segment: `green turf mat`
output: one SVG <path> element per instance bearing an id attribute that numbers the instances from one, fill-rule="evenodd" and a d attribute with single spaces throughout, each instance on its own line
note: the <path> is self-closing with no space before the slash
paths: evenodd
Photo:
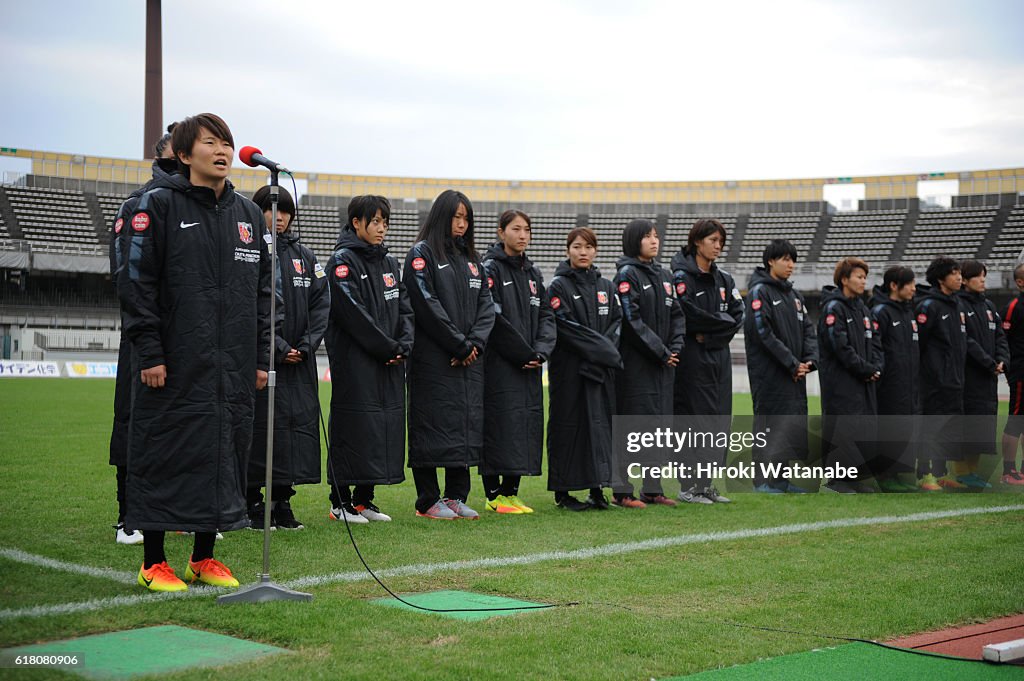
<path id="1" fill-rule="evenodd" d="M 402 595 L 403 600 L 418 606 L 439 610 L 452 609 L 474 609 L 479 611 L 473 612 L 442 612 L 434 613 L 418 609 L 392 598 L 375 599 L 373 602 L 383 605 L 429 614 L 464 620 L 481 620 L 496 616 L 510 615 L 522 612 L 537 612 L 545 609 L 535 607 L 541 604 L 503 597 L 456 590 L 446 590 L 409 595 Z M 498 608 L 520 608 L 524 606 L 528 609 L 504 610 L 494 610 Z"/>
<path id="2" fill-rule="evenodd" d="M 284 649 L 218 634 L 168 625 L 95 635 L 3 650 L 2 657 L 5 667 L 15 666 L 11 661 L 17 656 L 45 655 L 56 656 L 75 654 L 80 659 L 77 665 L 56 667 L 94 680 L 127 679 L 139 676 L 167 673 L 195 667 L 214 667 L 243 662 L 288 651 Z"/>
<path id="3" fill-rule="evenodd" d="M 823 679 L 834 681 L 860 681 L 864 679 L 927 679 L 931 681 L 996 681 L 1022 678 L 1021 667 L 991 665 L 978 661 L 969 661 L 902 652 L 864 643 L 853 643 L 847 645 L 788 655 L 747 664 L 675 678 L 690 681 L 816 681 Z"/>

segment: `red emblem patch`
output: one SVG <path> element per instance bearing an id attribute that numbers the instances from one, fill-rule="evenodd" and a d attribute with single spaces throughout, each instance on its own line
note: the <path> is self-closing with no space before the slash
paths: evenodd
<path id="1" fill-rule="evenodd" d="M 868 317 L 864 317 L 863 320 L 865 328 L 870 330 L 871 328 L 871 323 Z"/>
<path id="2" fill-rule="evenodd" d="M 395 276 L 391 272 L 386 272 L 382 274 L 383 280 L 386 287 L 390 288 L 395 286 L 396 282 Z"/>
<path id="3" fill-rule="evenodd" d="M 132 227 L 135 232 L 144 232 L 150 225 L 150 218 L 148 214 L 144 213 L 138 213 L 132 219 Z"/>
<path id="4" fill-rule="evenodd" d="M 537 288 L 536 281 L 531 279 L 529 282 L 530 289 L 532 294 L 536 295 L 537 293 Z"/>
<path id="5" fill-rule="evenodd" d="M 834 314 L 828 314 L 825 320 L 826 324 L 826 325 L 830 326 L 834 325 L 836 319 Z"/>
<path id="6" fill-rule="evenodd" d="M 911 320 L 911 322 L 912 330 L 916 333 L 918 330 L 918 328 L 916 320 Z"/>
<path id="7" fill-rule="evenodd" d="M 1002 324 L 1002 328 L 1007 331 L 1009 331 L 1011 327 L 1011 325 L 1009 321 L 1004 321 Z"/>
<path id="8" fill-rule="evenodd" d="M 474 277 L 479 276 L 479 271 L 475 263 L 470 262 L 468 265 L 469 270 Z"/>
<path id="9" fill-rule="evenodd" d="M 726 290 L 724 287 L 720 287 L 720 297 L 722 301 L 726 301 Z"/>
<path id="10" fill-rule="evenodd" d="M 873 324 L 873 329 L 876 331 L 880 330 L 879 329 L 879 323 L 876 321 L 874 321 Z"/>
<path id="11" fill-rule="evenodd" d="M 494 285 L 494 281 L 492 277 L 488 277 L 488 287 L 489 289 L 493 289 Z"/>
<path id="12" fill-rule="evenodd" d="M 678 296 L 683 296 L 686 292 L 686 286 L 685 282 L 680 282 L 676 284 L 676 292 Z"/>
<path id="13" fill-rule="evenodd" d="M 552 309 L 556 310 L 560 308 L 561 304 L 560 298 L 556 296 L 553 296 L 550 301 L 550 305 Z"/>
<path id="14" fill-rule="evenodd" d="M 760 310 L 762 306 L 762 302 L 760 299 L 756 298 L 752 301 L 751 306 L 754 311 Z"/>
<path id="15" fill-rule="evenodd" d="M 347 265 L 342 264 L 336 267 L 335 272 L 335 276 L 340 279 L 348 278 L 347 277 L 349 273 L 349 269 Z"/>
<path id="16" fill-rule="evenodd" d="M 795 299 L 795 307 L 798 312 L 802 311 L 802 307 L 801 300 L 799 299 Z"/>
<path id="17" fill-rule="evenodd" d="M 252 232 L 252 227 L 250 223 L 242 222 L 238 222 L 237 224 L 240 241 L 247 244 L 252 243 L 253 239 Z"/>
<path id="18" fill-rule="evenodd" d="M 671 296 L 672 294 L 672 288 L 670 283 L 668 282 L 663 282 L 663 286 L 666 294 L 667 296 Z"/>
<path id="19" fill-rule="evenodd" d="M 620 294 L 625 294 L 629 293 L 630 289 L 630 285 L 628 281 L 622 281 L 618 286 L 618 290 Z"/>
<path id="20" fill-rule="evenodd" d="M 600 304 L 607 304 L 609 299 L 606 292 L 602 291 L 597 291 L 597 299 Z"/>
<path id="21" fill-rule="evenodd" d="M 293 266 L 296 273 L 302 275 L 305 271 L 303 261 L 300 259 L 292 259 Z"/>
<path id="22" fill-rule="evenodd" d="M 122 218 L 118 218 L 115 223 L 114 230 L 115 234 L 119 234 L 123 227 L 123 222 L 124 222 Z"/>
<path id="23" fill-rule="evenodd" d="M 989 321 L 994 321 L 993 314 L 991 310 L 987 310 L 987 314 Z"/>
<path id="24" fill-rule="evenodd" d="M 917 315 L 917 322 L 920 324 L 926 324 L 927 322 L 927 315 L 923 313 L 921 313 Z"/>
<path id="25" fill-rule="evenodd" d="M 425 260 L 421 257 L 417 257 L 412 260 L 411 267 L 416 271 L 422 271 L 426 265 Z"/>

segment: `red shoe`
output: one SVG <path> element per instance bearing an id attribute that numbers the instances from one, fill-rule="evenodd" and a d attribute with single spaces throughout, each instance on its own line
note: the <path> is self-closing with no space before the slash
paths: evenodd
<path id="1" fill-rule="evenodd" d="M 642 494 L 641 497 L 642 502 L 649 505 L 663 505 L 673 507 L 677 505 L 676 501 L 666 497 L 662 494 L 654 495 L 650 495 Z"/>
<path id="2" fill-rule="evenodd" d="M 1003 484 L 1015 486 L 1024 486 L 1024 475 L 1019 471 L 1013 468 L 1010 472 L 1002 476 L 1000 480 Z"/>
<path id="3" fill-rule="evenodd" d="M 612 503 L 623 508 L 645 509 L 647 505 L 642 501 L 631 495 L 619 497 L 617 496 L 613 497 Z"/>

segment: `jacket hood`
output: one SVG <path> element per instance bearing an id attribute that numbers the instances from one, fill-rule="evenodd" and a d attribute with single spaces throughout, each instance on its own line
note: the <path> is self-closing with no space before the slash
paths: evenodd
<path id="1" fill-rule="evenodd" d="M 915 303 L 929 299 L 934 300 L 936 303 L 952 307 L 956 307 L 956 301 L 955 294 L 951 295 L 944 295 L 939 288 L 925 285 L 918 285 L 918 291 L 919 295 L 915 298 Z"/>
<path id="2" fill-rule="evenodd" d="M 906 301 L 904 302 L 896 301 L 890 298 L 887 291 L 881 285 L 877 285 L 873 288 L 869 306 L 874 307 L 878 305 L 886 305 L 894 307 L 898 309 L 909 309 L 913 307 L 913 301 Z"/>
<path id="3" fill-rule="evenodd" d="M 626 256 L 621 256 L 616 262 L 617 269 L 620 269 L 628 265 L 632 265 L 640 269 L 644 269 L 650 273 L 654 274 L 660 271 L 661 267 L 656 258 L 650 262 L 645 262 L 637 258 Z"/>
<path id="4" fill-rule="evenodd" d="M 575 269 L 571 265 L 570 261 L 566 259 L 557 264 L 554 276 L 560 276 L 571 277 L 579 279 L 595 280 L 600 277 L 600 271 L 595 265 L 586 270 Z"/>
<path id="5" fill-rule="evenodd" d="M 792 280 L 778 280 L 772 277 L 766 268 L 762 266 L 756 267 L 749 280 L 748 285 L 748 290 L 756 285 L 761 284 L 774 287 L 783 291 L 787 292 L 793 288 Z"/>
<path id="6" fill-rule="evenodd" d="M 357 252 L 363 257 L 370 260 L 378 260 L 382 259 L 388 254 L 389 250 L 384 244 L 376 245 L 369 244 L 359 238 L 351 228 L 346 227 L 341 230 L 335 246 L 335 250 L 343 248 L 347 248 Z"/>
<path id="7" fill-rule="evenodd" d="M 675 271 L 680 269 L 689 274 L 695 277 L 712 275 L 719 269 L 716 263 L 712 262 L 707 272 L 701 271 L 697 263 L 695 255 L 687 253 L 682 249 L 671 259 L 671 269 Z"/>
<path id="8" fill-rule="evenodd" d="M 979 303 L 987 299 L 984 293 L 976 293 L 963 289 L 956 292 L 954 295 L 972 303 Z"/>
<path id="9" fill-rule="evenodd" d="M 840 288 L 833 285 L 827 285 L 822 288 L 822 295 L 821 304 L 822 308 L 829 302 L 835 300 L 840 301 L 849 307 L 857 300 L 861 300 L 860 297 L 851 300 L 845 296 Z"/>
<path id="10" fill-rule="evenodd" d="M 492 259 L 505 262 L 514 269 L 519 269 L 526 270 L 533 267 L 532 261 L 524 254 L 520 256 L 511 256 L 506 253 L 502 242 L 496 242 L 489 247 L 485 254 L 484 259 Z"/>

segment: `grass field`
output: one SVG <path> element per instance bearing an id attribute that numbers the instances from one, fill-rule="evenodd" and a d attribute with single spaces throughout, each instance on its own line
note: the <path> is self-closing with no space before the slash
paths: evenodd
<path id="1" fill-rule="evenodd" d="M 273 533 L 272 575 L 280 583 L 301 582 L 314 596 L 313 602 L 217 606 L 213 592 L 194 588 L 187 598 L 167 599 L 125 582 L 141 565 L 142 547 L 116 546 L 110 525 L 116 518 L 113 469 L 106 465 L 113 382 L 66 379 L 6 379 L 0 382 L 0 622 L 0 647 L 162 624 L 176 624 L 284 647 L 293 652 L 252 663 L 160 676 L 173 679 L 641 679 L 676 676 L 834 644 L 814 633 L 880 639 L 1023 612 L 1024 510 L 966 514 L 962 511 L 1024 505 L 1024 494 L 738 496 L 733 504 L 574 514 L 555 508 L 542 478 L 524 480 L 522 496 L 538 508 L 534 515 L 442 523 L 414 518 L 412 482 L 378 490 L 378 503 L 395 521 L 352 528 L 363 554 L 376 570 L 426 565 L 385 579 L 400 594 L 455 589 L 568 606 L 471 622 L 383 607 L 371 601 L 385 595 L 374 582 L 355 576 L 361 569 L 342 524 L 328 520 L 327 484 L 300 487 L 292 505 L 306 530 Z M 261 564 L 261 533 L 240 530 L 218 542 L 217 554 L 244 583 L 251 583 Z M 92 576 L 14 561 L 12 550 L 111 572 Z M 167 544 L 168 559 L 181 575 L 192 540 L 170 535 Z M 885 520 L 843 523 L 758 535 L 747 530 L 871 517 Z M 19 671 L 17 678 L 68 678 L 59 671 Z M 641 547 L 600 546 L 705 534 Z M 789 629 L 805 634 L 787 634 L 736 627 L 732 623 Z M 906 519 L 920 512 L 949 512 L 930 521 Z M 478 477 L 474 479 L 472 506 L 483 509 Z M 749 398 L 737 396 L 737 411 L 749 411 Z M 452 562 L 495 559 L 462 567 Z M 321 394 L 326 408 L 329 385 Z"/>

